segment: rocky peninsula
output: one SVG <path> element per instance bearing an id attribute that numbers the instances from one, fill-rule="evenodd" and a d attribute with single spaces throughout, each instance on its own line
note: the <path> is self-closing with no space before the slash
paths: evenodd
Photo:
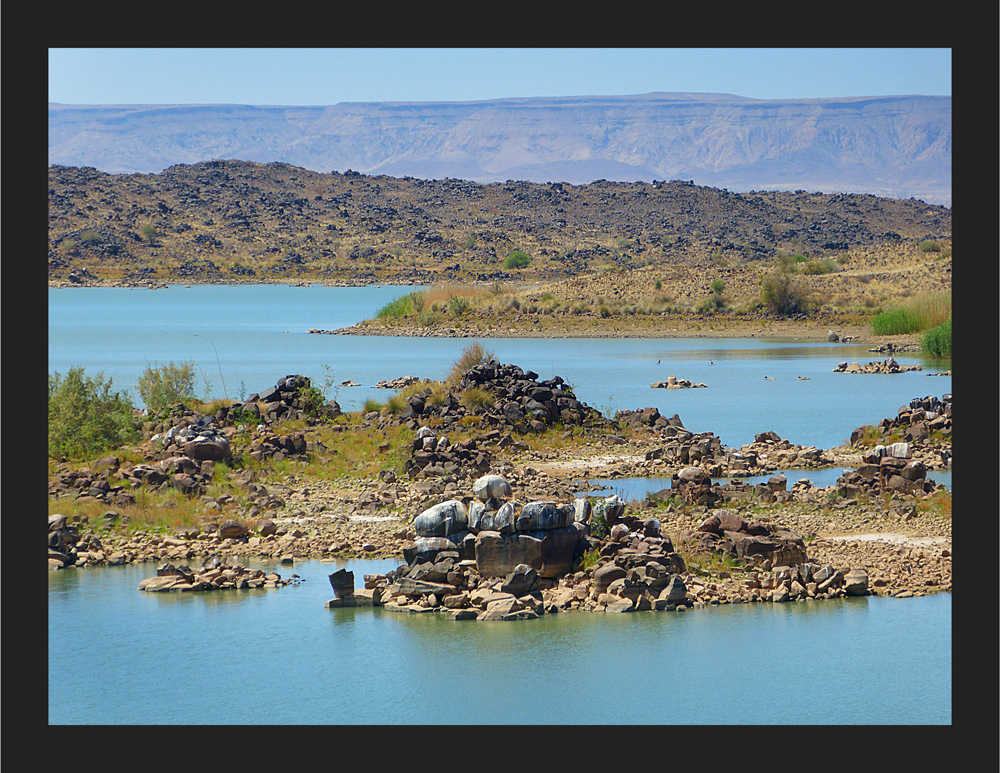
<path id="1" fill-rule="evenodd" d="M 802 447 L 765 429 L 740 449 L 727 447 L 711 432 L 691 433 L 677 415 L 665 417 L 652 407 L 606 416 L 579 400 L 559 377 L 543 380 L 517 366 L 488 360 L 468 368 L 450 385 L 407 379 L 391 410 L 345 415 L 334 402 L 309 402 L 310 378 L 296 374 L 249 398 L 202 416 L 182 407 L 145 425 L 141 446 L 83 467 L 60 465 L 50 474 L 49 566 L 54 569 L 152 561 L 179 586 L 240 581 L 233 572 L 251 557 L 290 567 L 303 560 L 355 557 L 399 557 L 399 570 L 341 595 L 418 611 L 436 608 L 478 617 L 491 605 L 484 594 L 520 592 L 504 614 L 575 609 L 618 612 L 627 609 L 677 609 L 702 604 L 831 597 L 859 592 L 899 597 L 951 590 L 951 494 L 926 476 L 951 464 L 951 396 L 918 398 L 875 426 L 857 428 L 843 448 Z M 581 480 L 598 469 L 603 477 L 668 477 L 672 486 L 634 502 L 578 494 Z M 368 457 L 397 460 L 363 473 L 323 478 L 311 464 L 330 465 L 337 457 L 331 446 L 341 438 L 375 443 Z M 142 526 L 142 514 L 154 497 L 169 495 L 193 508 L 190 523 L 167 530 Z M 855 468 L 831 486 L 817 487 L 808 481 L 809 470 L 836 465 Z M 225 562 L 230 575 L 199 579 L 188 564 Z M 785 476 L 771 475 L 766 483 L 741 483 L 740 477 L 767 475 L 777 469 L 802 469 L 803 477 L 790 485 Z M 297 462 L 284 477 L 263 473 L 284 460 Z M 247 582 L 279 584 L 280 576 L 243 578 Z M 846 583 L 851 572 L 866 574 L 865 584 Z M 486 558 L 491 545 L 503 560 Z"/>

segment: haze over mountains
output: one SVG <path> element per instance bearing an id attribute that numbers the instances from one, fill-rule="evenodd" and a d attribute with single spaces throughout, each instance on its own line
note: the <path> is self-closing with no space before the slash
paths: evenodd
<path id="1" fill-rule="evenodd" d="M 483 183 L 510 180 L 583 184 L 602 179 L 613 181 L 693 180 L 696 184 L 742 192 L 753 190 L 798 190 L 871 194 L 891 198 L 917 198 L 932 204 L 951 205 L 952 129 L 950 96 L 889 96 L 819 99 L 760 100 L 725 94 L 655 93 L 629 96 L 549 97 L 462 102 L 400 102 L 346 103 L 317 107 L 226 105 L 49 105 L 49 164 L 90 166 L 109 173 L 158 172 L 170 166 L 216 159 L 282 161 L 314 171 L 355 171 L 370 175 L 432 179 L 455 178 Z"/>

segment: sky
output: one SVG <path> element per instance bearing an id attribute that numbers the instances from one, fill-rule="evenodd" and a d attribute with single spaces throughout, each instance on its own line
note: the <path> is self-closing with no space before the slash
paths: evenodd
<path id="1" fill-rule="evenodd" d="M 723 93 L 758 99 L 785 99 L 912 95 L 951 95 L 952 57 L 951 48 L 694 48 L 359 48 L 244 49 L 234 48 L 48 48 L 48 101 L 69 104 L 227 104 L 312 106 L 354 101 L 470 101 L 516 97 L 533 97 L 640 94 L 658 91 Z"/>

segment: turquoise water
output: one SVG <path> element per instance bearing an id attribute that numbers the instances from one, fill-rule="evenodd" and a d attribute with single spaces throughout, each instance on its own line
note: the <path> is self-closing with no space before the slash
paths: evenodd
<path id="1" fill-rule="evenodd" d="M 929 377 L 925 374 L 950 368 L 951 363 L 899 356 L 901 364 L 923 363 L 925 371 L 891 375 L 852 375 L 831 373 L 838 362 L 885 359 L 859 345 L 747 339 L 582 339 L 356 337 L 307 334 L 309 329 L 336 329 L 374 315 L 378 308 L 411 288 L 387 287 L 355 288 L 209 285 L 163 289 L 75 288 L 49 290 L 49 372 L 63 372 L 80 365 L 89 373 L 104 372 L 118 390 L 131 390 L 137 404 L 141 403 L 133 388 L 147 365 L 195 362 L 198 389 L 213 397 L 241 398 L 274 385 L 281 377 L 297 372 L 311 377 L 317 386 L 351 380 L 363 385 L 328 390 L 345 410 L 358 410 L 370 397 L 384 402 L 389 391 L 372 387 L 378 382 L 406 375 L 442 380 L 471 339 L 479 341 L 502 361 L 536 371 L 542 379 L 559 375 L 572 385 L 579 399 L 611 416 L 617 410 L 655 407 L 666 416 L 678 414 L 686 427 L 695 432 L 713 432 L 729 447 L 752 442 L 756 433 L 771 430 L 794 443 L 829 448 L 844 443 L 856 427 L 893 415 L 913 398 L 951 393 L 951 376 Z M 649 386 L 672 375 L 709 385 L 705 389 L 658 390 Z"/>
<path id="2" fill-rule="evenodd" d="M 437 615 L 406 616 L 373 609 L 324 609 L 332 593 L 326 576 L 342 565 L 313 561 L 275 568 L 284 576 L 297 572 L 305 581 L 279 590 L 200 594 L 149 594 L 135 590 L 140 580 L 155 573 L 154 565 L 49 571 L 49 723 L 62 724 L 951 724 L 951 594 L 904 600 L 870 598 L 778 605 L 735 605 L 688 612 L 613 616 L 565 613 L 517 623 L 456 623 Z M 118 389 L 131 389 L 147 364 L 193 362 L 213 397 L 260 391 L 290 373 L 360 382 L 363 387 L 332 390 L 345 410 L 358 409 L 369 396 L 383 401 L 388 393 L 371 385 L 403 375 L 442 379 L 470 340 L 308 335 L 309 328 L 332 329 L 356 323 L 410 288 L 197 286 L 154 290 L 89 288 L 49 290 L 49 373 L 82 366 L 90 373 L 104 371 Z M 750 442 L 758 431 L 773 430 L 794 443 L 827 448 L 844 442 L 855 427 L 891 416 L 914 397 L 951 392 L 951 378 L 912 373 L 890 376 L 852 376 L 830 373 L 839 361 L 883 359 L 862 346 L 734 339 L 482 339 L 502 360 L 571 382 L 579 398 L 605 412 L 654 406 L 696 432 L 712 431 L 731 447 Z M 670 375 L 708 383 L 707 389 L 661 390 L 648 386 Z M 351 561 L 356 578 L 395 567 L 392 561 Z M 951 364 L 898 356 L 903 365 L 921 361 L 928 372 Z"/>
<path id="3" fill-rule="evenodd" d="M 156 572 L 154 564 L 49 572 L 49 724 L 303 724 L 539 724 L 951 724 L 951 593 L 910 599 L 860 598 L 818 602 L 731 605 L 674 613 L 593 614 L 563 613 L 521 622 L 455 622 L 439 614 L 407 615 L 376 609 L 324 609 L 332 591 L 326 576 L 342 566 L 353 570 L 359 584 L 363 575 L 394 568 L 392 560 L 272 566 L 284 577 L 297 573 L 303 581 L 277 590 L 175 594 L 137 592 L 138 581 Z"/>

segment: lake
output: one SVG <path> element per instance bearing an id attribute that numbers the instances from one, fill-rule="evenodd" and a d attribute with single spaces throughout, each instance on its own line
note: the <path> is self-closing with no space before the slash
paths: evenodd
<path id="1" fill-rule="evenodd" d="M 913 599 L 858 598 L 819 602 L 731 605 L 678 613 L 611 615 L 564 613 L 516 623 L 458 623 L 437 615 L 402 615 L 379 609 L 324 609 L 332 591 L 326 576 L 344 565 L 360 576 L 394 568 L 397 561 L 309 562 L 275 568 L 283 577 L 296 572 L 303 581 L 279 590 L 155 595 L 135 590 L 140 580 L 155 573 L 155 565 L 49 571 L 48 612 L 49 724 L 511 724 L 951 724 L 951 593 Z M 49 289 L 49 373 L 78 367 L 110 376 L 116 389 L 132 389 L 146 365 L 193 362 L 208 393 L 233 399 L 272 386 L 285 374 L 305 373 L 319 386 L 332 372 L 335 382 L 351 379 L 364 386 L 329 391 L 347 411 L 390 394 L 373 384 L 404 375 L 442 379 L 470 339 L 309 335 L 309 328 L 332 329 L 352 325 L 411 288 L 383 287 L 195 286 L 153 290 L 115 288 Z M 949 364 L 900 355 L 901 364 L 924 363 L 925 372 L 884 376 L 833 374 L 837 362 L 885 359 L 858 345 L 746 339 L 554 339 L 480 338 L 502 360 L 572 384 L 579 398 L 604 412 L 653 406 L 696 432 L 712 431 L 729 447 L 750 442 L 758 431 L 773 430 L 794 443 L 828 448 L 846 441 L 854 427 L 890 416 L 914 397 L 951 393 L 951 376 L 927 377 Z M 706 389 L 666 390 L 649 388 L 669 375 L 709 384 Z"/>
<path id="2" fill-rule="evenodd" d="M 677 414 L 689 431 L 715 433 L 726 446 L 737 447 L 753 441 L 755 433 L 771 430 L 795 444 L 828 448 L 845 443 L 855 428 L 893 415 L 913 398 L 951 393 L 951 376 L 928 377 L 927 373 L 950 369 L 950 363 L 900 355 L 896 359 L 904 366 L 923 362 L 924 372 L 884 375 L 855 375 L 830 372 L 840 361 L 863 362 L 886 358 L 856 344 L 807 343 L 783 340 L 692 338 L 595 339 L 358 337 L 309 334 L 308 329 L 338 329 L 374 316 L 379 307 L 413 288 L 383 287 L 358 288 L 206 285 L 163 289 L 71 288 L 48 290 L 49 372 L 65 373 L 70 367 L 84 367 L 89 375 L 102 370 L 117 390 L 132 390 L 133 400 L 142 405 L 134 388 L 145 367 L 190 361 L 196 366 L 197 388 L 211 396 L 235 399 L 272 387 L 284 375 L 301 374 L 311 377 L 315 386 L 352 380 L 361 387 L 332 387 L 326 392 L 346 410 L 358 410 L 370 397 L 383 402 L 392 393 L 373 385 L 405 375 L 442 380 L 470 340 L 478 340 L 501 360 L 537 372 L 542 380 L 558 375 L 572 385 L 578 398 L 609 416 L 617 410 L 655 407 L 667 417 Z M 672 375 L 708 385 L 703 389 L 653 389 L 650 385 Z"/>
<path id="3" fill-rule="evenodd" d="M 520 622 L 456 622 L 436 613 L 408 615 L 375 608 L 325 609 L 333 595 L 327 575 L 344 566 L 358 577 L 396 567 L 395 560 L 272 564 L 282 577 L 299 574 L 301 583 L 274 590 L 173 594 L 136 591 L 139 580 L 156 573 L 154 564 L 49 572 L 49 724 L 330 724 L 389 725 L 734 724 L 949 724 L 951 720 L 951 594 L 905 599 L 865 597 L 815 602 L 729 605 L 688 611 L 618 615 L 566 612 Z"/>

